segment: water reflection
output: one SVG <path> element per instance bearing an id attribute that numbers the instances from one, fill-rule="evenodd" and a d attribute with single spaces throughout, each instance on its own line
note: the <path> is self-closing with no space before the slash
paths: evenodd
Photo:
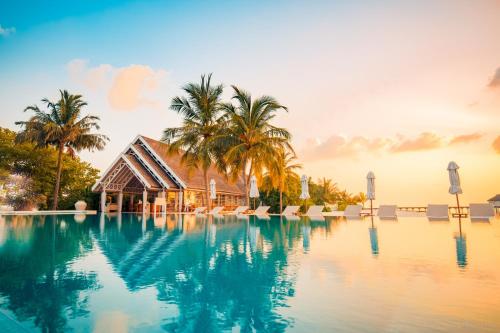
<path id="1" fill-rule="evenodd" d="M 121 232 L 117 229 L 116 217 L 100 216 L 100 230 L 104 221 L 104 232 L 95 234 L 97 244 L 108 258 L 116 273 L 123 279 L 130 290 L 135 291 L 154 285 L 158 290 L 160 300 L 178 306 L 180 314 L 176 317 L 167 319 L 163 326 L 166 331 L 174 332 L 189 330 L 218 331 L 237 327 L 243 331 L 262 330 L 277 332 L 284 331 L 290 322 L 277 313 L 276 309 L 286 305 L 286 300 L 295 294 L 294 285 L 296 268 L 288 264 L 288 251 L 302 243 L 307 250 L 311 225 L 299 226 L 303 223 L 283 221 L 272 221 L 268 218 L 253 217 L 187 216 L 168 215 L 163 217 L 149 217 L 138 223 L 122 223 Z"/>
<path id="2" fill-rule="evenodd" d="M 459 232 L 454 235 L 455 242 L 456 246 L 456 257 L 457 265 L 461 268 L 465 268 L 467 265 L 467 247 L 465 234 L 462 233 L 462 221 L 460 215 L 459 218 L 458 225 L 459 229 Z"/>
<path id="3" fill-rule="evenodd" d="M 82 291 L 98 289 L 95 273 L 74 271 L 68 263 L 83 255 L 92 248 L 92 243 L 89 233 L 89 226 L 84 224 L 66 222 L 65 219 L 53 217 L 6 217 L 6 240 L 0 249 L 0 294 L 3 298 L 1 307 L 6 308 L 13 312 L 19 320 L 32 320 L 35 326 L 46 332 L 61 332 L 67 329 L 66 324 L 69 317 L 83 316 L 87 314 L 87 306 L 88 296 L 82 296 Z M 16 236 L 20 232 L 28 236 L 20 242 Z"/>
<path id="4" fill-rule="evenodd" d="M 471 269 L 463 270 L 468 264 L 466 237 L 460 221 L 453 245 L 450 235 L 457 226 L 444 224 L 431 224 L 422 220 L 375 224 L 373 219 L 353 221 L 326 219 L 262 218 L 250 216 L 222 216 L 105 214 L 97 216 L 88 216 L 82 221 L 80 216 L 41 217 L 9 217 L 0 221 L 0 308 L 10 310 L 18 320 L 30 322 L 42 331 L 53 332 L 65 331 L 87 322 L 84 331 L 91 331 L 110 300 L 99 296 L 92 307 L 92 297 L 109 287 L 112 297 L 119 291 L 121 297 L 119 302 L 126 303 L 135 295 L 141 295 L 140 306 L 162 314 L 148 323 L 155 329 L 170 332 L 185 332 L 257 331 L 262 332 L 311 331 L 311 327 L 319 327 L 318 331 L 354 331 L 341 326 L 351 316 L 367 314 L 365 320 L 376 318 L 379 303 L 387 309 L 395 298 L 384 286 L 402 286 L 416 276 L 428 275 L 430 290 L 441 280 L 447 285 L 453 272 L 470 273 Z M 134 311 L 113 314 L 123 322 L 128 319 L 129 330 L 140 328 L 141 315 Z M 376 300 L 377 306 L 350 312 L 360 299 Z M 95 263 L 100 256 L 105 262 L 105 269 L 96 270 Z M 155 303 L 144 297 L 143 291 L 151 291 Z M 323 319 L 317 321 L 302 319 L 315 316 L 315 310 Z M 384 255 L 379 257 L 379 241 L 384 243 Z M 489 293 L 500 290 L 491 281 Z M 338 295 L 343 302 L 332 302 L 332 295 Z M 111 275 L 116 279 L 111 286 L 106 284 Z M 411 301 L 416 308 L 418 295 L 414 294 Z M 492 276 L 492 272 L 478 274 L 481 278 Z M 470 241 L 475 235 L 466 227 Z M 362 260 L 371 255 L 378 260 Z M 478 282 L 474 280 L 471 288 L 477 288 Z M 367 226 L 369 231 L 369 245 L 366 235 Z M 438 251 L 441 244 L 447 247 Z"/>
<path id="5" fill-rule="evenodd" d="M 369 229 L 370 243 L 372 255 L 375 257 L 377 257 L 379 253 L 379 249 L 378 236 L 377 228 L 374 226 L 373 215 L 370 216 L 371 220 L 371 226 Z"/>

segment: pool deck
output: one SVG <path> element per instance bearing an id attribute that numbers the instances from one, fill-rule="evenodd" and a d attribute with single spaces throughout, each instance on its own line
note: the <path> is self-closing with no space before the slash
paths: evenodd
<path id="1" fill-rule="evenodd" d="M 40 215 L 73 215 L 77 214 L 92 215 L 96 215 L 98 211 L 94 210 L 84 210 L 80 211 L 76 210 L 61 210 L 55 211 L 51 210 L 49 211 L 0 211 L 0 215 L 31 215 L 35 216 Z"/>

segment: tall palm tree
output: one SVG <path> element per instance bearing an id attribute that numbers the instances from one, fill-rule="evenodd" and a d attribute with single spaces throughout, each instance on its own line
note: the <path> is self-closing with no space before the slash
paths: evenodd
<path id="1" fill-rule="evenodd" d="M 288 110 L 285 106 L 279 104 L 275 98 L 268 96 L 263 96 L 253 100 L 249 93 L 233 85 L 234 94 L 232 99 L 237 101 L 237 106 L 229 103 L 223 105 L 226 117 L 227 127 L 223 134 L 219 138 L 225 148 L 225 161 L 229 167 L 229 173 L 236 179 L 241 176 L 245 186 L 247 204 L 249 200 L 249 184 L 251 175 L 255 174 L 260 177 L 264 169 L 271 168 L 270 164 L 279 149 L 285 148 L 293 152 L 293 149 L 289 143 L 291 135 L 286 129 L 273 126 L 270 122 L 275 116 L 278 110 Z"/>
<path id="2" fill-rule="evenodd" d="M 221 151 L 218 149 L 215 138 L 220 135 L 223 119 L 220 100 L 223 89 L 222 85 L 211 86 L 211 74 L 207 77 L 202 74 L 200 83 L 189 83 L 182 88 L 188 97 L 174 97 L 171 103 L 170 109 L 183 116 L 183 121 L 181 127 L 166 128 L 163 134 L 162 141 L 169 144 L 169 153 L 179 153 L 182 149 L 182 157 L 181 161 L 189 168 L 201 168 L 204 175 L 206 202 L 210 209 L 209 187 L 208 170 L 212 165 L 221 166 Z"/>
<path id="3" fill-rule="evenodd" d="M 303 167 L 301 164 L 295 163 L 296 155 L 292 152 L 288 151 L 284 149 L 280 149 L 277 153 L 271 164 L 267 174 L 271 180 L 273 186 L 279 190 L 279 195 L 280 215 L 283 211 L 283 192 L 285 188 L 285 184 L 290 182 L 291 179 L 298 179 L 298 175 L 295 171 Z"/>
<path id="4" fill-rule="evenodd" d="M 27 121 L 20 121 L 15 124 L 25 128 L 18 134 L 17 141 L 30 141 L 35 143 L 39 147 L 53 146 L 58 150 L 57 169 L 53 198 L 53 210 L 57 210 L 62 169 L 62 159 L 64 151 L 73 157 L 75 153 L 84 149 L 93 150 L 102 150 L 109 139 L 104 135 L 91 132 L 94 130 L 99 130 L 100 126 L 98 125 L 99 117 L 88 115 L 81 117 L 82 110 L 87 104 L 80 95 L 73 95 L 65 90 L 60 90 L 60 99 L 56 102 L 51 102 L 46 98 L 42 100 L 48 109 L 47 112 L 43 111 L 36 105 L 26 107 L 24 111 L 30 111 L 35 114 Z"/>

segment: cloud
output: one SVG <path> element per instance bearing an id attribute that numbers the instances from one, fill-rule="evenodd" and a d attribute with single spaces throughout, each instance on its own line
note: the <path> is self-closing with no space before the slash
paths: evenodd
<path id="1" fill-rule="evenodd" d="M 0 36 L 7 37 L 12 34 L 16 32 L 16 31 L 15 27 L 5 28 L 0 25 Z"/>
<path id="2" fill-rule="evenodd" d="M 499 88 L 500 86 L 500 67 L 499 67 L 494 74 L 488 85 L 488 87 L 493 88 Z"/>
<path id="3" fill-rule="evenodd" d="M 111 88 L 108 93 L 108 100 L 113 108 L 121 110 L 132 110 L 142 106 L 156 107 L 157 103 L 153 100 L 144 97 L 144 93 L 155 91 L 158 88 L 159 82 L 166 74 L 164 70 L 154 71 L 151 67 L 143 65 L 132 65 L 119 70 L 114 78 Z"/>
<path id="4" fill-rule="evenodd" d="M 500 136 L 499 136 L 493 141 L 492 146 L 493 148 L 497 154 L 500 154 Z"/>
<path id="5" fill-rule="evenodd" d="M 339 135 L 333 135 L 324 141 L 317 139 L 306 141 L 306 147 L 299 155 L 305 160 L 312 161 L 341 158 L 357 158 L 359 155 L 368 153 L 378 155 L 385 153 L 398 153 L 415 152 L 432 150 L 454 145 L 471 143 L 482 138 L 483 134 L 477 133 L 465 134 L 448 137 L 440 136 L 431 132 L 423 132 L 414 138 L 408 138 L 399 134 L 393 138 L 368 138 L 361 136 L 356 136 L 351 138 L 347 138 Z"/>
<path id="6" fill-rule="evenodd" d="M 443 138 L 436 135 L 436 134 L 429 132 L 423 132 L 415 139 L 405 139 L 393 145 L 390 150 L 393 152 L 403 152 L 418 151 L 435 149 L 441 147 L 443 144 Z"/>
<path id="7" fill-rule="evenodd" d="M 141 107 L 150 107 L 154 108 L 158 107 L 159 103 L 153 96 L 168 73 L 164 69 L 155 70 L 146 65 L 138 65 L 134 64 L 124 67 L 114 67 L 109 64 L 101 64 L 95 67 L 88 67 L 88 60 L 80 59 L 74 59 L 65 66 L 68 74 L 72 80 L 84 86 L 91 91 L 104 91 L 109 104 L 114 110 L 130 111 L 135 110 Z"/>
<path id="8" fill-rule="evenodd" d="M 350 139 L 337 135 L 333 135 L 323 142 L 316 140 L 309 140 L 307 143 L 307 149 L 303 150 L 301 156 L 307 160 L 319 160 L 335 158 L 344 158 L 349 157 L 354 158 L 361 153 L 366 152 L 376 153 L 381 151 L 388 146 L 392 142 L 388 139 L 380 138 L 369 139 L 361 136 L 357 136 Z"/>
<path id="9" fill-rule="evenodd" d="M 483 136 L 483 134 L 479 133 L 472 133 L 470 134 L 458 135 L 452 138 L 449 143 L 451 145 L 464 143 L 468 143 L 476 141 L 482 138 Z"/>

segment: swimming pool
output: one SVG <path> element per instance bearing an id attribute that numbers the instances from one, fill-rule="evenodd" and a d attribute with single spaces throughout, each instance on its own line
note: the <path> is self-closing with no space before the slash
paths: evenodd
<path id="1" fill-rule="evenodd" d="M 112 216 L 0 216 L 0 324 L 9 322 L 22 330 L 55 332 L 72 330 L 76 332 L 235 332 L 500 332 L 500 218 L 486 223 L 465 221 L 431 222 L 423 217 L 403 217 L 396 221 L 327 219 L 323 220 L 238 217 L 212 217 L 177 215 L 143 218 L 132 213 Z"/>

